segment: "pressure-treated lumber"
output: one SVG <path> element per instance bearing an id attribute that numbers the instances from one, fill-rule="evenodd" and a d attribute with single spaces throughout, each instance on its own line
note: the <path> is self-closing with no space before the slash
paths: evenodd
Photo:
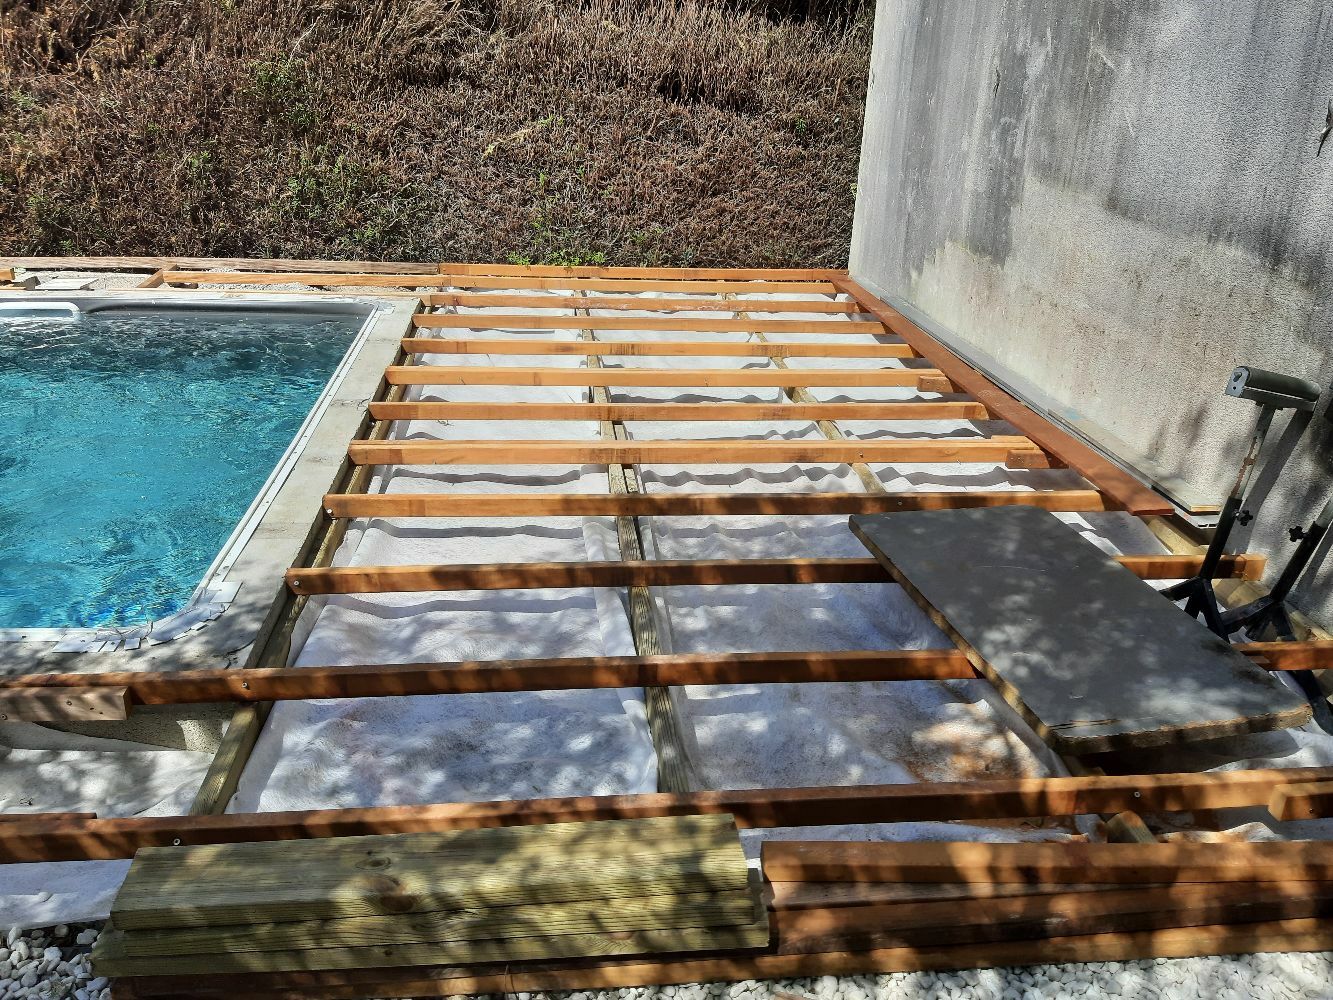
<path id="1" fill-rule="evenodd" d="M 914 440 L 634 440 L 410 440 L 352 441 L 347 454 L 356 464 L 479 465 L 618 463 L 704 464 L 858 462 L 895 463 L 1005 463 L 1017 455 L 1025 462 L 1043 455 L 1022 437 L 1003 437 Z"/>
<path id="2" fill-rule="evenodd" d="M 451 354 L 611 356 L 763 357 L 772 358 L 808 357 L 874 358 L 911 358 L 917 356 L 912 348 L 901 344 L 760 343 L 754 342 L 690 341 L 573 341 L 524 339 L 416 337 L 403 339 L 403 350 L 412 354 Z"/>
<path id="3" fill-rule="evenodd" d="M 147 848 L 139 852 L 112 908 L 112 918 L 121 930 L 205 928 L 223 925 L 409 914 L 662 895 L 746 893 L 747 870 L 734 825 L 727 816 L 691 816 L 324 840 L 298 844 L 287 842 L 210 845 L 188 848 Z M 186 952 L 212 949 L 186 947 Z"/>
<path id="4" fill-rule="evenodd" d="M 728 813 L 741 828 L 1026 818 L 1115 812 L 1130 808 L 1147 811 L 1185 811 L 1265 806 L 1275 785 L 1333 780 L 1333 768 L 1291 768 L 1222 772 L 1120 775 L 782 789 L 760 789 L 416 805 L 251 814 L 118 818 L 60 822 L 17 822 L 0 825 L 0 863 L 39 861 L 128 858 L 143 847 L 304 839 L 680 815 Z"/>
<path id="5" fill-rule="evenodd" d="M 13 690 L 0 690 L 0 721 L 23 720 L 38 722 L 125 720 L 128 716 L 131 704 L 127 686 L 125 685 L 63 690 L 36 687 Z"/>
<path id="6" fill-rule="evenodd" d="M 764 368 L 716 369 L 586 368 L 550 368 L 515 366 L 492 367 L 419 365 L 406 367 L 392 366 L 386 369 L 385 378 L 394 385 L 613 386 L 738 387 L 822 386 L 829 387 L 915 387 L 924 382 L 931 387 L 940 373 L 926 368 L 824 369 L 777 370 Z M 945 391 L 934 388 L 925 388 L 920 391 Z"/>
<path id="7" fill-rule="evenodd" d="M 1274 789 L 1268 804 L 1268 809 L 1273 818 L 1279 821 L 1333 817 L 1333 780 L 1323 782 L 1297 783 L 1280 785 Z"/>
<path id="8" fill-rule="evenodd" d="M 1105 499 L 1095 490 L 1059 490 L 1055 491 L 973 491 L 882 493 L 667 493 L 615 495 L 564 494 L 432 494 L 426 493 L 326 494 L 323 499 L 326 512 L 333 517 L 483 517 L 624 515 L 629 516 L 730 516 L 877 513 L 907 510 L 962 508 L 1020 504 L 1060 511 L 1099 511 L 1107 509 Z"/>
<path id="9" fill-rule="evenodd" d="M 1142 843 L 1034 842 L 1016 843 L 932 842 L 768 841 L 762 847 L 762 866 L 767 878 L 785 881 L 915 882 L 1128 883 L 1327 881 L 1333 878 L 1333 841 L 1202 843 L 1198 842 Z"/>
<path id="10" fill-rule="evenodd" d="M 302 284 L 323 287 L 391 287 L 414 288 L 443 287 L 511 289 L 538 289 L 630 293 L 653 292 L 700 293 L 736 292 L 740 294 L 763 293 L 807 294 L 812 296 L 837 294 L 837 287 L 826 281 L 704 280 L 611 278 L 612 279 L 522 275 L 508 276 L 449 274 L 393 274 L 375 273 L 347 274 L 323 272 L 286 272 L 280 273 L 195 271 L 173 270 L 163 274 L 166 284 L 249 284 L 253 285 Z"/>
<path id="11" fill-rule="evenodd" d="M 1318 917 L 1333 914 L 1333 882 L 1284 882 L 1118 887 L 1106 892 L 1071 892 L 902 904 L 883 904 L 774 913 L 778 954 L 814 953 L 953 944 L 962 947 L 985 941 L 1037 939 L 1097 933 Z"/>
<path id="12" fill-rule="evenodd" d="M 592 955 L 634 955 L 699 951 L 757 949 L 766 946 L 770 937 L 766 920 L 749 924 L 560 934 L 449 943 L 432 942 L 377 946 L 341 946 L 269 952 L 239 951 L 190 955 L 132 958 L 118 954 L 123 932 L 104 932 L 99 941 L 99 953 L 94 954 L 94 970 L 102 975 L 145 975 L 214 974 L 231 972 L 382 968 L 439 962 L 457 965 L 490 962 L 524 961 Z"/>
<path id="13" fill-rule="evenodd" d="M 520 314 L 472 313 L 425 313 L 414 317 L 414 326 L 419 329 L 510 330 L 573 330 L 748 333 L 829 334 L 887 334 L 883 324 L 877 321 L 841 320 L 785 320 L 723 319 L 710 317 L 580 316 L 559 316 Z"/>
<path id="14" fill-rule="evenodd" d="M 418 565 L 294 568 L 286 573 L 287 584 L 296 592 L 310 594 L 562 588 L 571 587 L 688 586 L 722 586 L 756 584 L 869 583 L 891 582 L 887 571 L 874 559 L 841 558 L 837 559 L 678 560 L 633 562 L 573 562 L 449 565 Z M 1144 579 L 1181 579 L 1192 575 L 1202 565 L 1202 557 L 1155 555 L 1116 557 L 1121 564 Z M 1262 574 L 1263 556 L 1240 553 L 1223 559 L 1216 571 L 1222 576 Z"/>
<path id="15" fill-rule="evenodd" d="M 644 886 L 644 894 L 638 898 L 475 907 L 453 912 L 438 909 L 408 914 L 381 914 L 351 918 L 265 922 L 259 919 L 212 928 L 155 929 L 148 933 L 113 935 L 96 959 L 99 972 L 106 972 L 107 959 L 121 960 L 134 971 L 160 957 L 169 958 L 195 956 L 200 964 L 212 969 L 227 960 L 214 961 L 214 956 L 244 953 L 249 957 L 243 968 L 280 967 L 282 960 L 273 961 L 273 952 L 354 949 L 367 956 L 371 947 L 400 948 L 402 943 L 435 945 L 439 952 L 429 960 L 468 963 L 484 960 L 474 949 L 500 957 L 529 958 L 546 957 L 546 948 L 530 949 L 514 938 L 654 932 L 683 925 L 716 929 L 723 940 L 734 925 L 753 924 L 757 906 L 745 892 L 654 894 L 653 886 Z M 767 933 L 754 936 L 754 945 L 767 944 Z M 595 872 L 584 868 L 584 878 L 595 880 Z"/>
<path id="16" fill-rule="evenodd" d="M 732 313 L 743 307 L 747 312 L 772 313 L 859 314 L 863 308 L 853 301 L 821 299 L 751 299 L 735 301 L 712 298 L 658 298 L 564 295 L 545 295 L 486 293 L 427 293 L 425 297 L 431 308 L 584 309 L 608 311 L 695 312 L 717 312 Z"/>
<path id="17" fill-rule="evenodd" d="M 0 690 L 18 690 L 37 685 L 72 690 L 125 686 L 136 704 L 151 705 L 227 702 L 245 703 L 270 701 L 662 686 L 970 679 L 979 675 L 959 649 L 694 654 L 359 665 L 31 675 L 0 681 Z M 1312 657 L 1302 643 L 1250 643 L 1235 647 L 1270 670 L 1307 669 Z M 1323 647 L 1315 663 L 1333 669 L 1333 648 Z"/>
<path id="18" fill-rule="evenodd" d="M 891 331 L 914 348 L 962 391 L 977 399 L 996 417 L 1007 421 L 1041 448 L 1081 474 L 1126 510 L 1137 515 L 1172 513 L 1170 504 L 1138 480 L 1086 445 L 1004 391 L 896 310 L 882 302 L 853 280 L 841 277 L 833 279 L 839 290 L 854 298 Z"/>
<path id="19" fill-rule="evenodd" d="M 749 421 L 765 423 L 827 419 L 873 420 L 932 420 L 937 419 L 988 420 L 988 412 L 981 404 L 970 402 L 912 400 L 908 401 L 799 404 L 737 403 L 556 403 L 456 402 L 370 402 L 370 414 L 378 420 L 467 420 L 700 421 Z"/>

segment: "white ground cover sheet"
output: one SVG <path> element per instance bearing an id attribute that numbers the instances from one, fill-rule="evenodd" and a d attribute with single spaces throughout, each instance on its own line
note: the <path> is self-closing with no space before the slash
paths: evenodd
<path id="1" fill-rule="evenodd" d="M 640 689 L 288 702 L 276 705 L 228 811 L 242 812 L 655 791 L 656 767 Z M 933 781 L 1063 774 L 1062 765 L 983 681 L 957 681 L 842 684 L 695 686 L 675 690 L 697 786 L 712 789 Z M 634 648 L 623 592 L 587 589 L 339 596 L 313 601 L 303 620 L 297 666 L 392 662 L 633 654 Z M 894 584 L 662 588 L 655 591 L 663 644 L 667 652 L 931 648 L 949 643 Z M 336 565 L 574 561 L 619 558 L 613 518 L 378 519 L 356 522 L 336 556 Z M 841 516 L 652 518 L 641 521 L 649 559 L 866 556 Z M 607 492 L 603 467 L 447 467 L 395 467 L 374 478 L 371 492 Z M 862 491 L 863 485 L 848 465 L 644 467 L 638 470 L 647 491 Z M 103 915 L 122 866 L 99 866 L 100 876 L 65 896 L 52 888 L 73 865 L 1 868 L 0 922 L 74 920 Z M 1298 766 L 1333 763 L 1333 740 L 1314 728 L 1255 736 L 1172 752 L 1168 768 Z M 874 466 L 888 490 L 1044 489 L 1084 485 L 1068 470 L 1009 471 L 995 464 Z M 1075 833 L 1075 824 L 1011 822 L 992 824 L 932 823 L 744 832 L 752 856 L 761 837 L 893 839 L 1046 839 Z M 596 423 L 456 421 L 399 424 L 395 436 L 457 440 L 487 438 L 597 439 Z M 702 422 L 627 425 L 631 438 L 823 438 L 814 423 L 769 424 Z M 410 390 L 407 399 L 576 402 L 589 398 L 579 387 L 426 386 Z M 1138 520 L 1123 514 L 1058 515 L 1107 551 L 1154 552 L 1162 548 Z M 961 421 L 838 423 L 846 435 L 868 439 L 1013 433 L 1006 425 Z M 781 389 L 635 388 L 612 389 L 613 400 L 784 401 Z M 190 795 L 153 794 L 152 783 L 95 806 L 101 815 L 184 811 Z M 1333 836 L 1311 823 L 1277 827 L 1257 811 L 1224 814 L 1222 825 L 1246 837 Z M 771 367 L 763 358 L 605 357 L 604 366 L 741 368 Z M 419 363 L 450 365 L 578 366 L 580 356 L 425 356 Z M 106 783 L 60 771 L 80 794 L 42 798 L 40 808 L 89 808 Z M 824 401 L 909 399 L 914 389 L 811 389 Z M 605 332 L 599 338 L 622 340 L 745 340 L 747 335 Z M 881 367 L 901 364 L 890 359 L 791 359 L 790 367 Z M 440 332 L 444 336 L 577 339 L 577 332 Z M 869 335 L 769 335 L 770 340 L 873 342 Z M 54 890 L 40 911 L 14 904 Z M 791 312 L 762 317 L 824 321 L 830 317 Z M 184 781 L 192 792 L 207 762 Z M 1143 769 L 1165 769 L 1148 755 Z"/>

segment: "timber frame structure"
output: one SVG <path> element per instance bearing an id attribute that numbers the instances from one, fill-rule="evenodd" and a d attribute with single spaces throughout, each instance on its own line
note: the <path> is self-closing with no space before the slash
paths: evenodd
<path id="1" fill-rule="evenodd" d="M 1122 511 L 1167 525 L 1173 508 L 1139 480 L 1002 389 L 839 270 L 595 268 L 162 258 L 14 259 L 15 267 L 146 271 L 141 288 L 259 289 L 300 284 L 316 295 L 351 291 L 417 299 L 414 331 L 402 343 L 326 496 L 310 498 L 315 521 L 254 665 L 243 669 L 29 675 L 0 681 L 0 713 L 12 718 L 123 717 L 137 705 L 233 702 L 237 711 L 189 816 L 102 820 L 82 813 L 0 818 L 0 863 L 132 857 L 139 847 L 331 837 L 700 813 L 731 812 L 740 827 L 1111 815 L 1139 830 L 1136 813 L 1267 807 L 1280 819 L 1333 815 L 1333 768 L 1122 775 L 1114 755 L 1069 762 L 1073 777 L 922 784 L 721 791 L 693 791 L 666 687 L 678 685 L 972 678 L 977 673 L 959 649 L 663 655 L 653 628 L 649 587 L 889 581 L 875 559 L 646 560 L 634 519 L 644 516 L 846 514 L 1022 504 L 1068 512 Z M 657 794 L 223 815 L 272 703 L 279 700 L 644 686 L 662 790 Z M 1225 907 L 1184 925 L 1108 921 L 1037 939 L 974 944 L 967 950 L 877 945 L 873 906 L 896 899 L 842 856 L 825 867 L 771 862 L 774 946 L 762 953 L 574 961 L 505 967 L 425 968 L 218 977 L 217 984 L 191 984 L 192 995 L 429 995 L 576 988 L 1244 951 L 1333 948 L 1333 927 L 1291 893 L 1239 924 Z M 292 632 L 310 597 L 333 594 L 611 586 L 628 591 L 637 656 L 289 668 Z M 609 562 L 333 567 L 333 558 L 352 518 L 615 515 L 622 559 Z M 368 494 L 373 467 L 398 464 L 600 464 L 611 473 L 608 494 Z M 643 493 L 634 466 L 639 463 L 706 464 L 817 462 L 849 464 L 866 487 L 862 493 Z M 1069 468 L 1087 485 L 1052 491 L 888 492 L 866 465 L 997 461 L 1015 469 Z M 602 440 L 407 441 L 390 438 L 395 420 L 598 420 Z M 826 440 L 632 441 L 622 423 L 637 420 L 815 421 Z M 589 403 L 408 402 L 407 386 L 450 385 L 580 385 Z M 837 420 L 901 421 L 924 418 L 1005 421 L 1012 433 L 966 438 L 855 440 L 842 435 Z M 612 403 L 608 386 L 779 386 L 783 403 Z M 1297 643 L 1252 643 L 1239 649 L 1271 671 L 1333 667 L 1333 643 L 1327 636 Z M 423 355 L 581 356 L 584 367 L 421 366 Z M 1187 578 L 1202 558 L 1182 544 L 1173 555 L 1125 555 L 1120 562 L 1145 579 Z M 898 386 L 935 396 L 895 402 L 819 402 L 805 390 L 813 386 Z M 624 330 L 749 333 L 745 341 L 610 341 L 598 333 Z M 665 356 L 691 359 L 692 368 L 607 370 L 602 357 Z M 1217 572 L 1252 587 L 1263 571 L 1263 557 L 1242 553 L 1225 559 Z M 885 367 L 790 369 L 787 358 L 882 358 Z M 868 333 L 874 343 L 771 342 L 763 334 Z M 771 358 L 774 369 L 709 369 L 693 358 Z M 175 996 L 185 984 L 169 978 L 135 983 L 123 996 Z M 497 331 L 578 330 L 577 341 L 520 341 Z M 1183 852 L 1143 831 L 1128 839 L 1153 840 L 1163 864 L 1183 864 Z M 533 307 L 568 310 L 559 316 L 499 312 Z M 796 945 L 821 918 L 819 945 Z M 864 883 L 846 893 L 828 890 L 828 881 Z M 765 312 L 804 313 L 801 320 L 763 318 Z M 758 292 L 783 299 L 737 299 Z"/>

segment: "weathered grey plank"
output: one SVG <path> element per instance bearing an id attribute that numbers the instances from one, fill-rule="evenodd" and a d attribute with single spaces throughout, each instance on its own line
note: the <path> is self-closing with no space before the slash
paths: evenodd
<path id="1" fill-rule="evenodd" d="M 1311 717 L 1307 702 L 1199 624 L 1047 511 L 1018 506 L 851 516 L 851 528 L 892 575 L 935 620 L 1041 736 L 1061 752 L 1078 754 L 1130 747 L 1156 746 L 1301 725 Z"/>

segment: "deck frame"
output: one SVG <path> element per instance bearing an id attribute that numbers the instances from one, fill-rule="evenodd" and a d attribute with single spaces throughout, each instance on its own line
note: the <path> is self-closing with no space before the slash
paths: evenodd
<path id="1" fill-rule="evenodd" d="M 459 567 L 330 567 L 334 553 L 353 517 L 672 516 L 874 512 L 1019 503 L 1068 511 L 1122 510 L 1142 517 L 1169 514 L 1169 504 L 1108 460 L 1009 394 L 841 271 L 822 269 L 617 268 L 137 257 L 94 259 L 17 258 L 15 266 L 140 270 L 145 288 L 303 285 L 314 290 L 376 289 L 378 294 L 416 295 L 423 308 L 452 310 L 420 315 L 397 363 L 388 370 L 333 492 L 324 498 L 258 669 L 134 675 L 47 674 L 0 682 L 2 697 L 122 689 L 128 705 L 230 700 L 252 712 L 218 767 L 216 786 L 195 816 L 136 819 L 46 816 L 0 823 L 0 862 L 127 857 L 139 846 L 312 837 L 728 811 L 744 826 L 817 825 L 880 821 L 1019 818 L 1264 806 L 1302 815 L 1325 810 L 1333 768 L 1201 774 L 1130 775 L 860 787 L 671 793 L 603 798 L 450 804 L 286 814 L 220 815 L 273 700 L 688 684 L 977 678 L 961 650 L 809 652 L 300 668 L 285 667 L 295 622 L 310 595 L 495 587 L 602 586 L 625 587 L 881 582 L 888 578 L 875 560 L 645 561 L 630 551 L 620 563 L 526 564 Z M 614 493 L 606 495 L 365 494 L 373 462 L 481 460 L 480 444 L 386 441 L 395 420 L 637 420 L 817 421 L 824 441 L 791 442 L 663 442 L 690 465 L 743 445 L 747 456 L 790 454 L 780 461 L 855 461 L 867 492 L 839 494 Z M 1328 947 L 1333 934 L 1313 920 L 1265 922 L 974 946 L 956 955 L 926 948 L 563 963 L 525 969 L 423 972 L 407 991 L 418 994 L 572 988 L 731 977 L 813 975 L 1081 957 L 1203 953 L 1198 948 Z M 1045 492 L 887 493 L 864 464 L 942 448 L 976 456 L 1007 446 L 1022 467 L 1069 467 L 1088 479 L 1089 487 Z M 573 385 L 605 390 L 618 385 L 764 386 L 782 389 L 786 403 L 513 403 L 403 401 L 407 385 L 479 384 Z M 1018 434 L 909 444 L 851 440 L 831 421 L 924 419 L 1003 420 Z M 632 469 L 657 443 L 611 434 L 604 442 L 543 442 L 564 458 Z M 673 357 L 767 358 L 776 369 L 629 369 L 594 366 L 598 358 Z M 582 369 L 413 365 L 438 354 L 583 357 Z M 1333 662 L 1333 644 L 1302 643 L 1244 649 L 1269 670 L 1307 669 Z M 918 397 L 889 403 L 818 403 L 805 386 L 902 386 Z M 1145 579 L 1189 575 L 1198 556 L 1152 556 L 1122 559 Z M 881 358 L 930 366 L 871 369 L 788 368 L 783 358 Z M 350 996 L 378 992 L 370 972 L 292 978 Z M 763 334 L 833 333 L 871 338 L 864 343 L 773 342 Z M 591 331 L 670 331 L 689 338 L 665 342 L 594 339 Z M 1251 581 L 1262 571 L 1262 558 L 1241 554 L 1225 561 L 1222 573 Z M 521 462 L 523 441 L 485 443 L 496 462 Z M 532 335 L 579 330 L 579 342 Z M 699 339 L 708 334 L 750 334 L 748 341 Z M 553 319 L 512 310 L 565 310 Z M 793 296 L 780 301 L 744 298 L 756 294 Z"/>

